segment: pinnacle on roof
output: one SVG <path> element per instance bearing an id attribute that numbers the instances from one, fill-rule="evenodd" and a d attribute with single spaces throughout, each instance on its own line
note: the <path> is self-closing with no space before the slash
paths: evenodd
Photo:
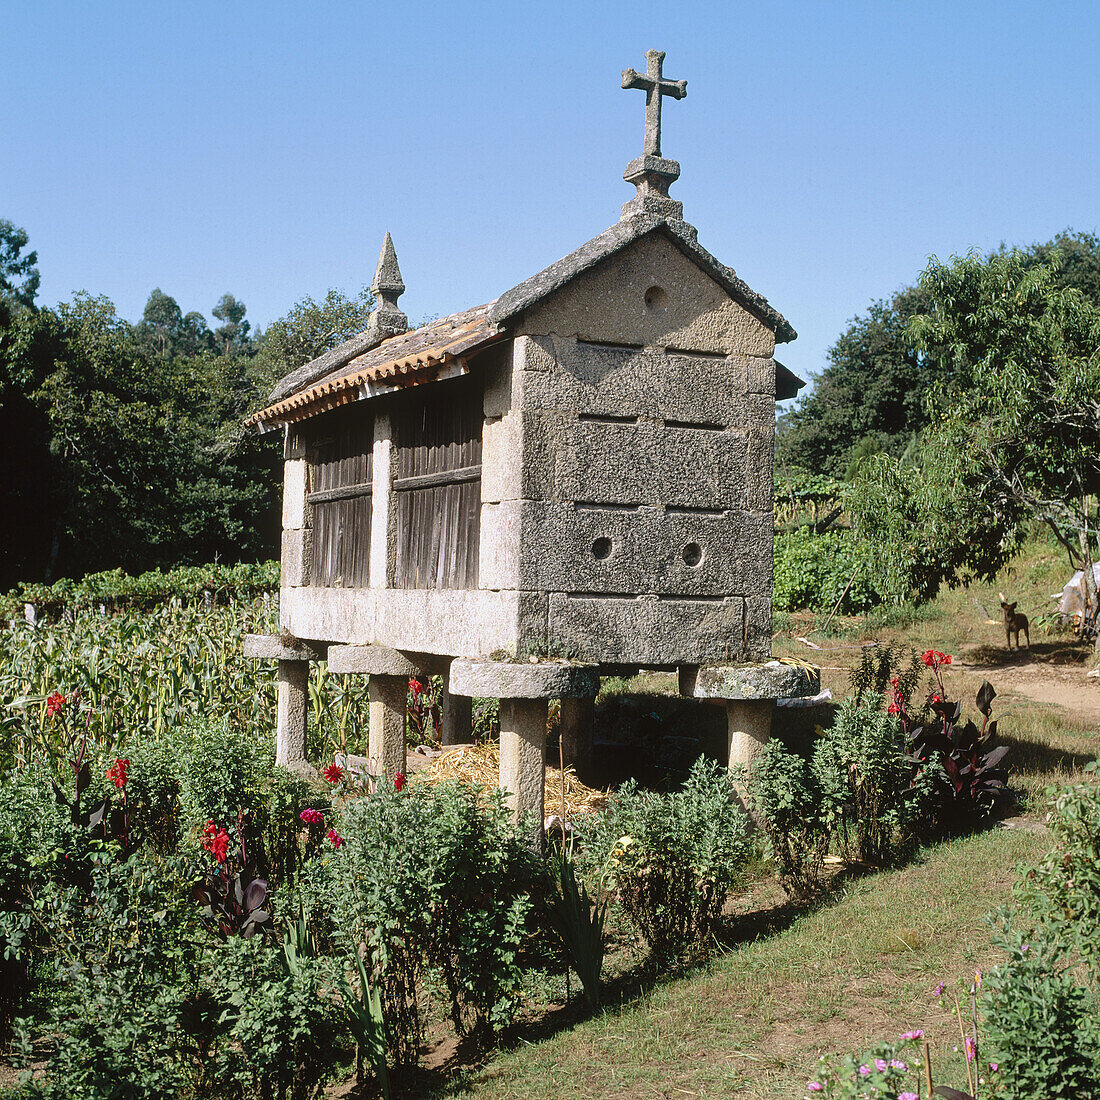
<path id="1" fill-rule="evenodd" d="M 408 330 L 408 318 L 398 306 L 397 301 L 405 289 L 391 235 L 387 230 L 385 236 L 371 288 L 377 303 L 369 318 L 367 332 L 381 339 L 403 333 Z"/>
<path id="2" fill-rule="evenodd" d="M 647 68 L 645 75 L 632 69 L 622 71 L 622 89 L 643 89 L 646 93 L 646 116 L 643 155 L 631 161 L 624 172 L 624 179 L 636 186 L 636 195 L 621 207 L 621 221 L 639 214 L 649 214 L 679 220 L 683 219 L 683 204 L 668 195 L 669 186 L 680 176 L 680 163 L 661 156 L 661 102 L 664 95 L 683 100 L 687 93 L 687 82 L 663 79 L 662 70 L 665 52 L 650 49 L 646 54 Z"/>

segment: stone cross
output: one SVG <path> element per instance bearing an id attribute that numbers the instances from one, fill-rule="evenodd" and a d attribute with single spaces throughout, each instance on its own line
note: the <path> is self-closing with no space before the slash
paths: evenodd
<path id="1" fill-rule="evenodd" d="M 662 79 L 662 69 L 665 52 L 650 49 L 646 53 L 647 65 L 646 74 L 640 74 L 632 68 L 623 71 L 621 88 L 626 89 L 642 88 L 646 93 L 646 111 L 644 155 L 661 157 L 661 98 L 667 94 L 679 100 L 686 96 L 687 82 Z"/>

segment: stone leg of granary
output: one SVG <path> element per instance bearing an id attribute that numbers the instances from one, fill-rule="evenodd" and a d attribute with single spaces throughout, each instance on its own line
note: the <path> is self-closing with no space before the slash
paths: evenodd
<path id="1" fill-rule="evenodd" d="M 278 685 L 276 751 L 276 764 L 298 770 L 307 765 L 305 751 L 307 726 L 309 662 L 305 660 L 278 660 Z"/>
<path id="2" fill-rule="evenodd" d="M 546 724 L 549 699 L 595 698 L 599 687 L 599 666 L 560 661 L 516 662 L 458 658 L 451 663 L 448 689 L 456 695 L 500 699 L 501 738 L 500 787 L 508 793 L 514 817 L 517 822 L 529 814 L 532 827 L 532 848 L 541 848 L 544 841 L 544 800 Z"/>
<path id="3" fill-rule="evenodd" d="M 559 729 L 560 733 L 562 760 L 565 766 L 572 766 L 580 779 L 587 777 L 591 773 L 595 706 L 595 697 L 589 696 L 581 698 L 562 698 Z"/>
<path id="4" fill-rule="evenodd" d="M 727 761 L 730 769 L 748 768 L 770 740 L 774 702 L 770 700 L 726 700 L 727 724 Z"/>
<path id="5" fill-rule="evenodd" d="M 500 763 L 499 780 L 501 789 L 507 792 L 514 820 L 518 824 L 530 815 L 533 846 L 542 845 L 544 819 L 545 755 L 548 699 L 500 699 Z"/>
<path id="6" fill-rule="evenodd" d="M 392 778 L 406 770 L 406 724 L 408 676 L 371 674 L 368 681 L 369 717 L 369 753 L 372 773 Z"/>
<path id="7" fill-rule="evenodd" d="M 441 718 L 440 741 L 442 747 L 468 743 L 472 740 L 472 698 L 451 693 L 449 686 L 449 679 L 446 675 L 443 679 L 443 690 L 440 702 Z"/>

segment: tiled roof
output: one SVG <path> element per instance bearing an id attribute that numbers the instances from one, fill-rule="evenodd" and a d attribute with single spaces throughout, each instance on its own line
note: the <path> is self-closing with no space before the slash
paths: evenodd
<path id="1" fill-rule="evenodd" d="M 420 384 L 454 372 L 464 372 L 466 355 L 501 338 L 502 330 L 488 318 L 488 306 L 481 306 L 439 319 L 412 331 L 386 339 L 374 347 L 356 354 L 357 348 L 363 346 L 364 336 L 356 337 L 285 378 L 271 395 L 276 398 L 289 390 L 290 394 L 254 414 L 245 422 L 249 425 L 270 426 L 291 423 L 378 392 Z"/>

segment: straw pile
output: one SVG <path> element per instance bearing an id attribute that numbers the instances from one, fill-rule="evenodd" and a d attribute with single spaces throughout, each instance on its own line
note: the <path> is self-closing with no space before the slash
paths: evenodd
<path id="1" fill-rule="evenodd" d="M 499 780 L 499 742 L 485 741 L 471 745 L 464 745 L 449 749 L 415 772 L 415 781 L 433 784 L 448 780 L 457 780 L 470 784 L 480 784 L 487 787 L 497 787 Z M 605 808 L 607 800 L 607 792 L 589 788 L 579 781 L 573 768 L 568 765 L 564 773 L 566 819 L 573 820 L 584 813 Z M 547 766 L 545 770 L 545 811 L 547 815 L 560 815 L 562 802 L 562 773 L 559 769 Z"/>

